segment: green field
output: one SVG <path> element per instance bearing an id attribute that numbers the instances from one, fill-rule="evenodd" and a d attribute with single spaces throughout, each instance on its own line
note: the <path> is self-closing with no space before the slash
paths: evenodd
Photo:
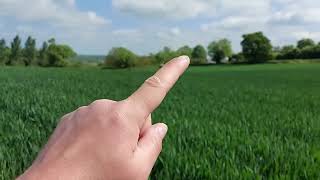
<path id="1" fill-rule="evenodd" d="M 320 64 L 276 64 L 268 65 L 215 66 L 207 67 L 191 67 L 172 90 L 164 102 L 153 115 L 153 120 L 167 123 L 169 127 L 168 135 L 164 143 L 163 151 L 152 173 L 152 179 L 259 179 L 263 178 L 296 179 L 320 179 Z M 79 69 L 60 69 L 18 68 L 0 68 L 0 179 L 10 179 L 21 173 L 29 165 L 56 125 L 58 118 L 80 106 L 85 105 L 96 99 L 105 98 L 119 100 L 129 96 L 156 68 L 123 70 Z"/>

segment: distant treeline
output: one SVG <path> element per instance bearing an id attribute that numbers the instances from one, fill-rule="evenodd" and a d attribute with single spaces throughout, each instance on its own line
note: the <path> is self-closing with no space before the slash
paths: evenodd
<path id="1" fill-rule="evenodd" d="M 160 65 L 175 57 L 182 55 L 188 55 L 191 59 L 191 63 L 197 65 L 212 63 L 220 64 L 221 63 L 263 63 L 269 60 L 284 60 L 307 59 L 320 59 L 320 43 L 317 43 L 312 40 L 307 38 L 299 40 L 295 45 L 288 45 L 281 47 L 273 47 L 270 40 L 261 32 L 256 32 L 254 33 L 246 34 L 242 36 L 243 40 L 241 41 L 242 51 L 238 53 L 235 53 L 232 48 L 231 42 L 226 38 L 211 42 L 206 49 L 203 45 L 198 45 L 194 47 L 184 46 L 176 50 L 165 47 L 160 51 L 156 53 L 144 56 L 140 56 L 129 50 L 123 47 L 118 47 L 112 48 L 106 56 L 104 63 L 100 63 L 100 66 L 114 68 L 124 68 L 137 66 L 156 65 Z M 20 36 L 16 36 L 8 46 L 4 39 L 0 40 L 0 65 L 23 65 L 27 66 L 32 65 L 36 65 L 46 67 L 62 67 L 70 64 L 69 59 L 73 60 L 77 59 L 76 54 L 70 46 L 66 45 L 57 44 L 54 39 L 43 42 L 41 49 L 36 49 L 36 40 L 29 36 L 22 48 Z M 81 58 L 84 60 L 85 56 Z"/>
<path id="2" fill-rule="evenodd" d="M 33 37 L 29 36 L 25 42 L 23 47 L 22 43 L 21 38 L 17 35 L 8 46 L 4 38 L 0 40 L 0 65 L 6 65 L 10 66 L 15 65 L 22 65 L 27 66 L 34 65 L 46 67 L 61 67 L 69 65 L 67 59 L 76 56 L 76 54 L 70 46 L 61 44 L 57 44 L 54 38 L 44 42 L 43 43 L 41 48 L 37 49 L 36 41 Z"/>
<path id="3" fill-rule="evenodd" d="M 139 56 L 127 49 L 122 47 L 112 49 L 107 56 L 104 64 L 109 67 L 124 68 L 134 66 L 153 64 L 162 64 L 175 57 L 182 55 L 188 55 L 191 59 L 191 64 L 203 64 L 214 63 L 218 64 L 223 63 L 263 63 L 269 60 L 284 60 L 307 59 L 320 59 L 320 43 L 316 44 L 312 39 L 302 39 L 298 41 L 296 45 L 288 45 L 281 47 L 273 47 L 270 40 L 261 32 L 257 32 L 253 33 L 242 35 L 243 39 L 241 43 L 242 49 L 241 53 L 235 53 L 232 49 L 231 41 L 225 38 L 220 40 L 211 42 L 206 49 L 203 45 L 198 45 L 193 48 L 185 45 L 177 50 L 173 50 L 167 47 L 155 54 L 151 54 L 148 56 Z"/>
<path id="4" fill-rule="evenodd" d="M 85 63 L 100 63 L 104 61 L 106 56 L 104 55 L 80 55 L 82 54 L 78 55 L 74 57 L 67 59 L 72 61 L 74 62 Z"/>

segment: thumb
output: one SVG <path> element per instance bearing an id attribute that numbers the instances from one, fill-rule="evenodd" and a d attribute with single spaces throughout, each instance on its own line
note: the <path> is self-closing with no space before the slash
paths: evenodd
<path id="1" fill-rule="evenodd" d="M 160 153 L 162 149 L 162 142 L 166 134 L 168 129 L 166 125 L 162 123 L 158 123 L 153 125 L 148 129 L 146 131 L 139 141 L 135 152 L 135 158 L 138 162 L 138 164 L 147 169 L 144 170 L 148 171 L 149 175 Z"/>

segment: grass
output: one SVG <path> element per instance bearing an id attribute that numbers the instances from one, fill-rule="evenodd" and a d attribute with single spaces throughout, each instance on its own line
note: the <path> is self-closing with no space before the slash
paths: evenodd
<path id="1" fill-rule="evenodd" d="M 153 120 L 167 123 L 169 127 L 169 132 L 164 144 L 163 151 L 152 173 L 152 179 L 320 179 L 320 64 L 269 64 L 261 65 L 194 67 L 190 68 L 169 94 L 165 101 L 153 115 Z M 0 179 L 11 179 L 28 167 L 57 124 L 58 118 L 82 105 L 85 105 L 96 99 L 105 98 L 117 100 L 123 99 L 133 92 L 155 69 L 145 68 L 126 70 L 74 69 L 6 68 L 0 68 Z"/>
<path id="2" fill-rule="evenodd" d="M 267 63 L 283 64 L 305 64 L 316 63 L 320 63 L 320 60 L 318 59 L 293 59 L 289 60 L 272 60 Z"/>

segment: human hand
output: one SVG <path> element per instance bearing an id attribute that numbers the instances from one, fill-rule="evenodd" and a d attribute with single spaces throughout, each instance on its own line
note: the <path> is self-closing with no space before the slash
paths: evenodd
<path id="1" fill-rule="evenodd" d="M 75 179 L 79 180 L 86 179 L 148 179 L 151 171 L 162 149 L 162 141 L 167 131 L 167 126 L 161 123 L 152 125 L 151 118 L 151 113 L 156 109 L 183 72 L 187 69 L 190 61 L 187 56 L 181 56 L 170 61 L 153 76 L 148 79 L 138 90 L 125 100 L 117 102 L 110 100 L 97 100 L 88 106 L 82 107 L 73 112 L 68 114 L 63 117 L 46 145 L 28 170 L 17 179 L 66 179 L 70 180 Z"/>

